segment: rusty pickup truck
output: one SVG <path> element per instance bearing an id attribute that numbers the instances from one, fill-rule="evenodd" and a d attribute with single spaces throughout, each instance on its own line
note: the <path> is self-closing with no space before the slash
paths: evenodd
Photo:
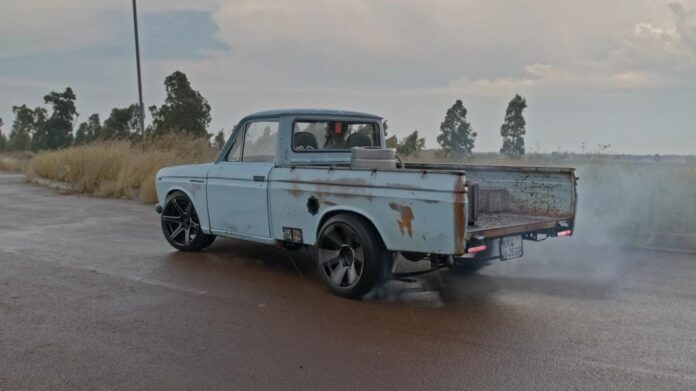
<path id="1" fill-rule="evenodd" d="M 319 276 L 336 295 L 353 298 L 362 296 L 390 275 L 394 258 L 400 255 L 411 261 L 431 260 L 433 267 L 455 267 L 463 263 L 494 259 L 506 260 L 523 256 L 523 240 L 539 240 L 572 235 L 577 201 L 574 169 L 564 168 L 402 163 L 393 149 L 386 148 L 382 117 L 343 110 L 268 110 L 247 116 L 238 124 L 215 162 L 163 168 L 155 175 L 162 229 L 167 242 L 180 251 L 200 251 L 210 246 L 217 236 L 283 246 L 289 249 L 315 248 Z"/>

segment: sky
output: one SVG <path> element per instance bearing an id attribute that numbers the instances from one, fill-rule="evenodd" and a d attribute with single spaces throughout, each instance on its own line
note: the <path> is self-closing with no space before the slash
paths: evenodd
<path id="1" fill-rule="evenodd" d="M 212 105 L 210 132 L 231 128 L 243 115 L 267 109 L 304 107 L 349 109 L 377 114 L 389 119 L 390 132 L 402 137 L 417 129 L 426 139 L 432 149 L 447 108 L 460 98 L 468 110 L 468 118 L 478 135 L 475 151 L 497 151 L 501 146 L 500 128 L 507 104 L 517 92 L 527 98 L 527 150 L 535 152 L 572 151 L 654 154 L 696 154 L 696 0 L 669 1 L 655 0 L 313 0 L 142 0 L 138 1 L 145 105 L 160 105 L 164 99 L 164 77 L 180 69 Z M 126 0 L 2 0 L 0 7 L 0 113 L 6 135 L 12 125 L 12 105 L 40 106 L 47 92 L 73 87 L 81 120 L 96 112 L 106 119 L 112 107 L 124 107 L 137 101 L 137 90 L 131 2 Z"/>

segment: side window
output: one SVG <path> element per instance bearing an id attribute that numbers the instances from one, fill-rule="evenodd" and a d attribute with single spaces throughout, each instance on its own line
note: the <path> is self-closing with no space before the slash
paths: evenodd
<path id="1" fill-rule="evenodd" d="M 226 161 L 237 162 L 241 160 L 241 148 L 243 144 L 244 133 L 242 130 L 236 137 L 236 139 L 226 158 Z"/>
<path id="2" fill-rule="evenodd" d="M 270 162 L 274 161 L 275 150 L 278 132 L 278 123 L 274 121 L 258 121 L 246 124 L 242 155 L 242 161 L 253 162 Z"/>

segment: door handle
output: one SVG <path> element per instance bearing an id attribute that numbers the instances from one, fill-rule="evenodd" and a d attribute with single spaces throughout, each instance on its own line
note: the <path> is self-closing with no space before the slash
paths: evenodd
<path id="1" fill-rule="evenodd" d="M 253 180 L 257 182 L 264 182 L 266 178 L 264 177 L 266 176 L 255 176 L 257 175 L 253 176 Z"/>

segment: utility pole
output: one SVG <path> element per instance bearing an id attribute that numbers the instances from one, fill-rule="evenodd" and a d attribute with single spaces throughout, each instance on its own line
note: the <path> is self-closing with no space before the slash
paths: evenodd
<path id="1" fill-rule="evenodd" d="M 141 69 L 140 58 L 139 37 L 137 17 L 137 11 L 136 0 L 132 0 L 135 41 L 136 60 L 138 85 L 140 117 L 139 119 L 140 129 L 143 141 L 143 148 L 146 144 L 146 139 L 144 123 L 144 118 L 145 112 L 143 102 L 142 86 Z"/>

